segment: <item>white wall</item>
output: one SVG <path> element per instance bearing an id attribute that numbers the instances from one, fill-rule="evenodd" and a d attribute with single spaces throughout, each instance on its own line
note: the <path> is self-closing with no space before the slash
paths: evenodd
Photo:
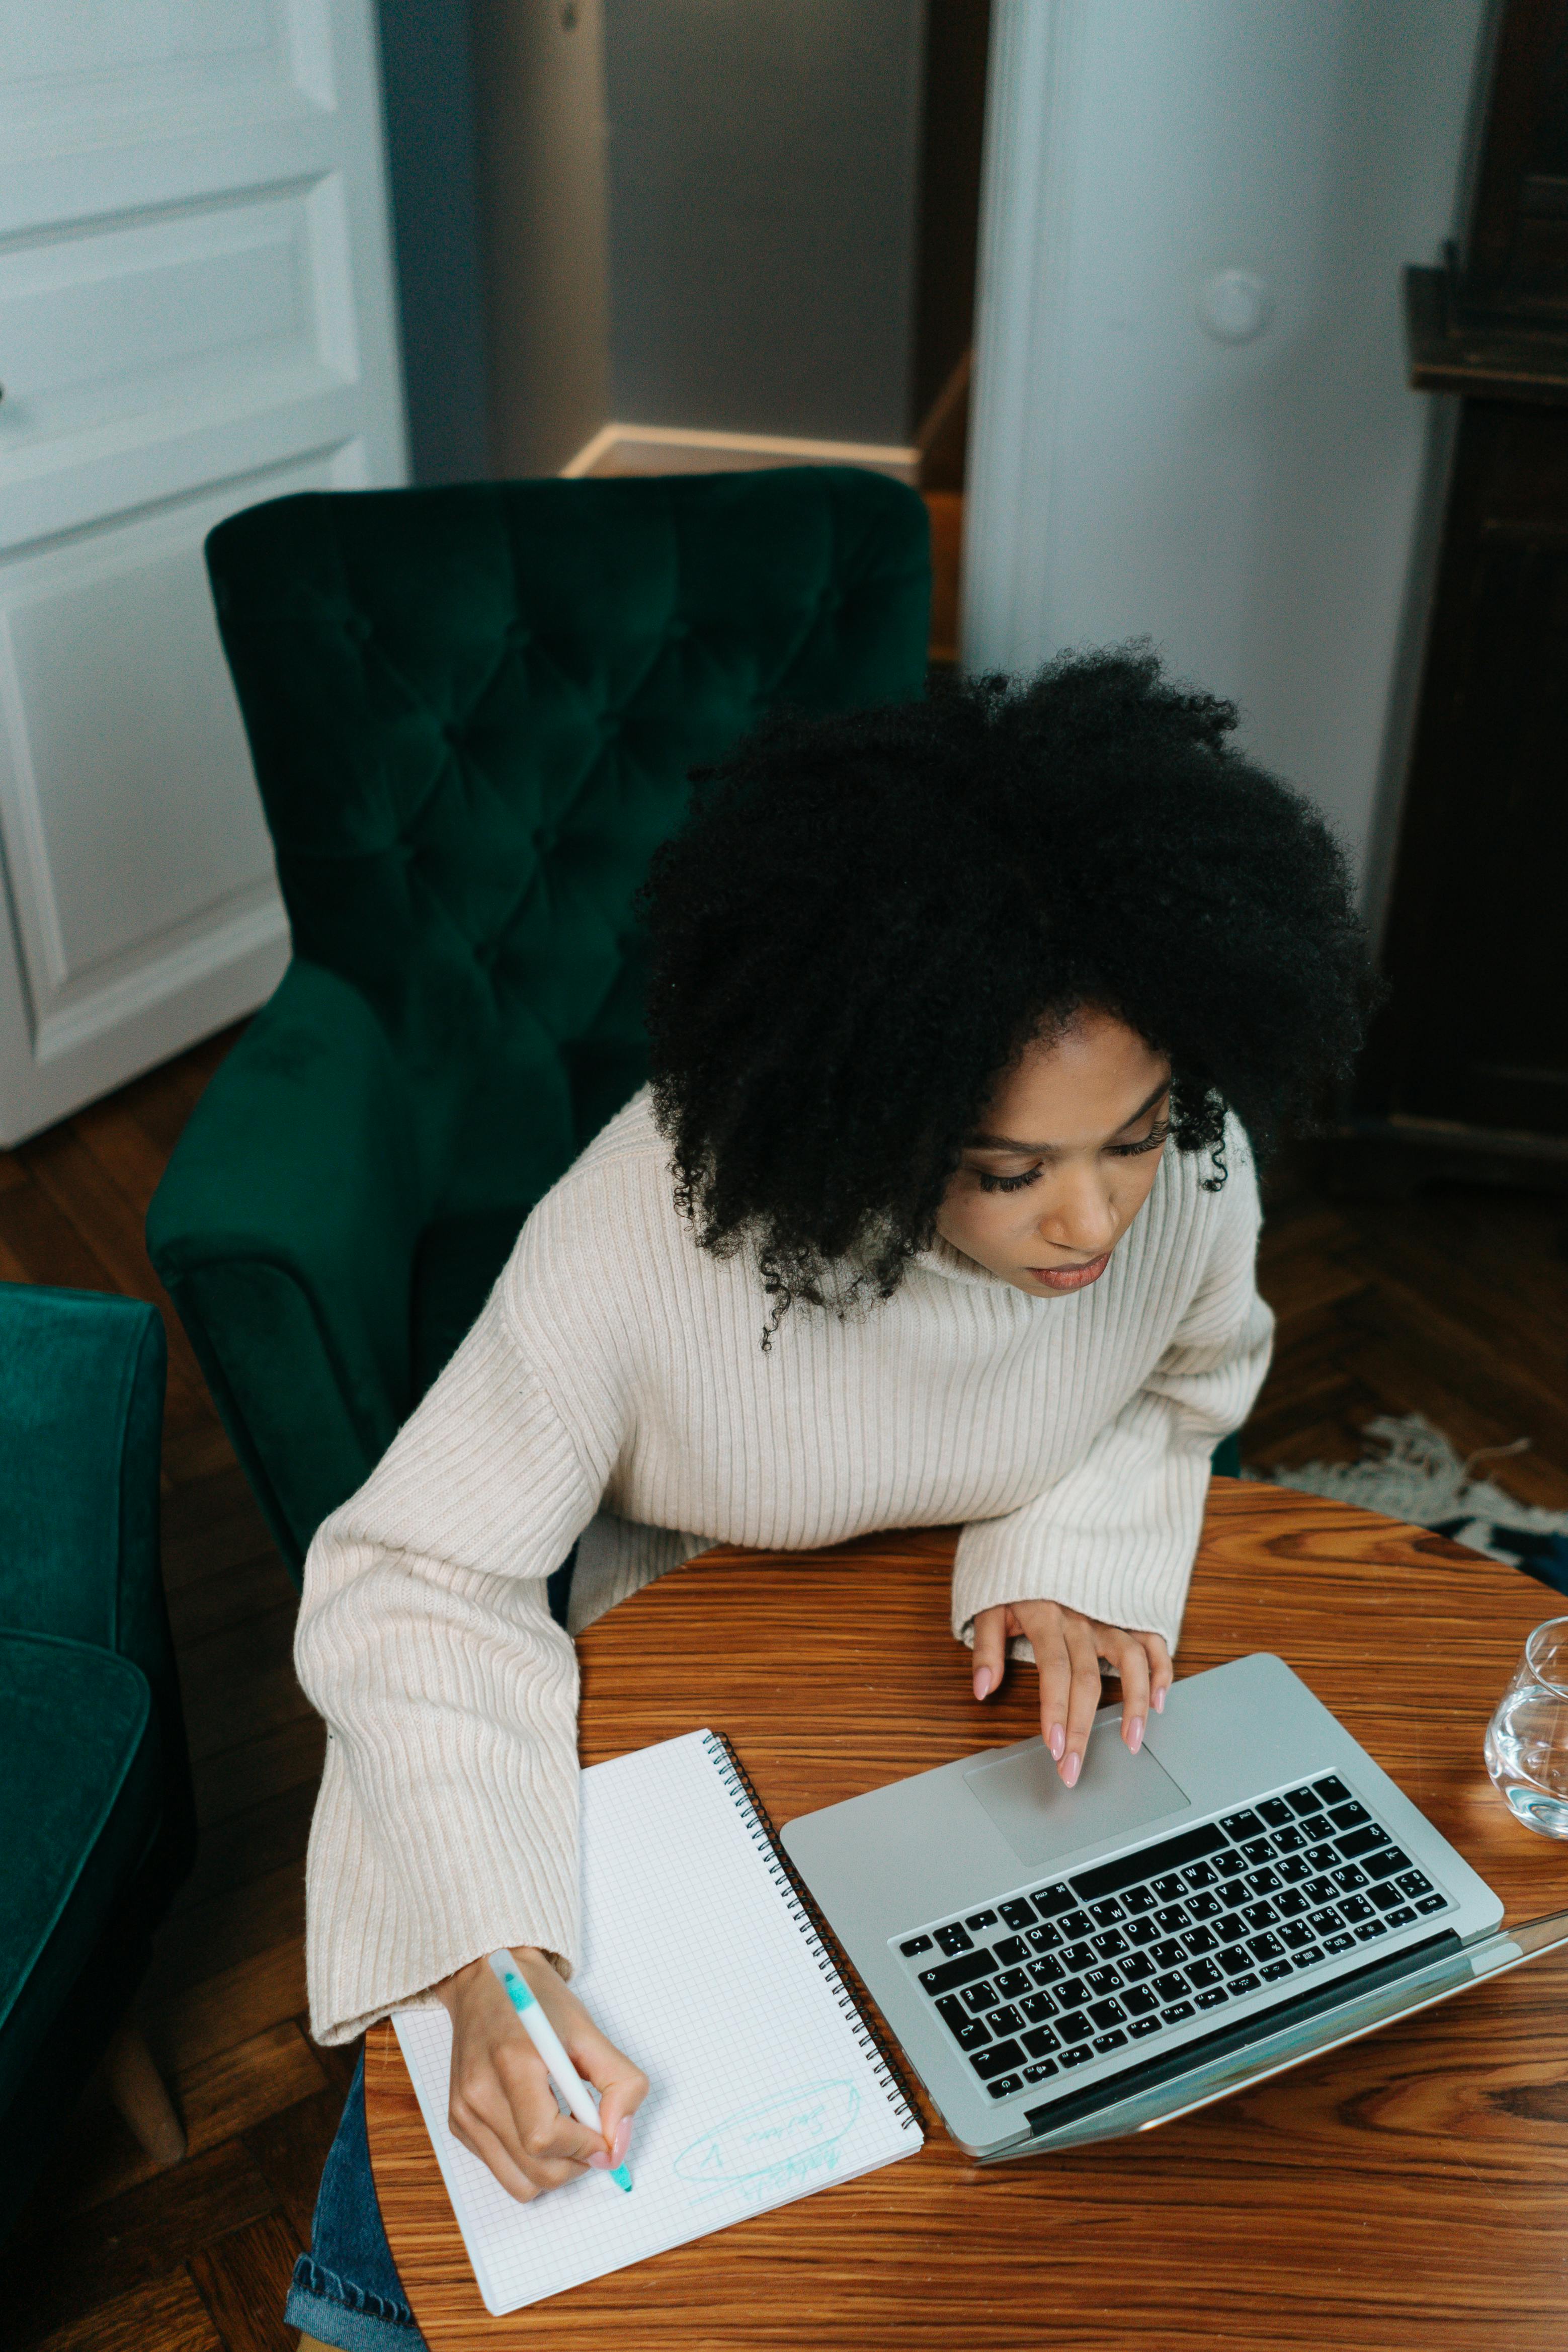
<path id="1" fill-rule="evenodd" d="M 1150 635 L 1179 672 L 1239 700 L 1246 748 L 1314 795 L 1363 864 L 1386 830 L 1386 803 L 1396 777 L 1431 534 L 1421 526 L 1445 405 L 1406 388 L 1400 305 L 1400 266 L 1435 260 L 1450 228 L 1486 0 L 1000 0 L 993 39 L 980 310 L 978 389 L 969 483 L 965 653 L 968 666 L 1028 670 L 1061 647 Z M 1226 345 L 1199 326 L 1196 298 L 1211 274 L 1234 268 L 1256 274 L 1273 292 L 1271 321 L 1252 341 Z"/>

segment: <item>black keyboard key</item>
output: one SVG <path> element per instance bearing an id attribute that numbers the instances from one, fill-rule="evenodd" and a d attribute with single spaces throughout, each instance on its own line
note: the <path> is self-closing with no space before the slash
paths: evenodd
<path id="1" fill-rule="evenodd" d="M 1085 1909 L 1075 1907 L 1061 1915 L 1057 1923 L 1064 1938 L 1071 1940 L 1088 1936 L 1093 1924 Z"/>
<path id="2" fill-rule="evenodd" d="M 1273 1843 L 1277 1855 L 1298 1855 L 1310 1841 L 1301 1826 L 1293 1824 L 1279 1831 L 1274 1835 Z"/>
<path id="3" fill-rule="evenodd" d="M 1056 2031 L 1064 2043 L 1075 2044 L 1087 2040 L 1092 2030 L 1082 2010 L 1076 2010 L 1057 2021 Z"/>
<path id="4" fill-rule="evenodd" d="M 1056 2003 L 1049 1994 L 1036 1992 L 1029 1995 L 1019 2003 L 1024 2017 L 1031 2023 L 1039 2023 L 1052 2017 L 1056 2011 Z"/>
<path id="5" fill-rule="evenodd" d="M 1228 1989 L 1223 1986 L 1205 1990 L 1197 1996 L 1197 2005 L 1199 2010 L 1209 2010 L 1224 2004 L 1229 1998 Z"/>
<path id="6" fill-rule="evenodd" d="M 1289 1792 L 1286 1801 L 1297 1815 L 1305 1816 L 1320 1809 L 1322 1801 L 1310 1787 L 1301 1787 Z"/>
<path id="7" fill-rule="evenodd" d="M 1214 1950 L 1217 1946 L 1218 1938 L 1209 1927 L 1200 1926 L 1186 1932 L 1180 1939 L 1188 1956 L 1198 1956 Z"/>
<path id="8" fill-rule="evenodd" d="M 1129 1942 L 1135 1947 L 1144 1948 L 1158 1939 L 1160 1932 L 1152 1916 L 1134 1919 L 1126 1930 Z"/>
<path id="9" fill-rule="evenodd" d="M 1226 1843 L 1218 1828 L 1212 1823 L 1166 1839 L 1099 1867 L 1076 1874 L 1072 1881 L 1075 1892 L 1083 1902 L 1121 1891 L 1159 1874 L 1174 1871 L 1220 1851 Z"/>
<path id="10" fill-rule="evenodd" d="M 1004 1999 L 1010 2000 L 1018 1999 L 1030 1990 L 1031 1980 L 1025 1970 L 1015 1969 L 1008 1970 L 994 1979 L 998 1990 Z"/>
<path id="11" fill-rule="evenodd" d="M 1199 1921 L 1209 1920 L 1221 1914 L 1224 1906 L 1218 1895 L 1207 1892 L 1199 1892 L 1189 1896 L 1186 1906 L 1192 1917 Z"/>
<path id="12" fill-rule="evenodd" d="M 999 2074 L 1009 2073 L 1022 2064 L 1025 2053 L 1018 2042 L 1009 2040 L 973 2055 L 970 2063 L 975 2072 L 984 2080 L 989 2080 Z"/>
<path id="13" fill-rule="evenodd" d="M 1073 2067 L 1092 2062 L 1093 2050 L 1086 2043 L 1082 2046 L 1063 2051 L 1061 2056 L 1060 2063 L 1062 2067 Z"/>
<path id="14" fill-rule="evenodd" d="M 1264 1896 L 1279 1890 L 1283 1883 L 1276 1872 L 1271 1869 L 1258 1869 L 1249 1874 L 1245 1883 L 1253 1896 Z"/>
<path id="15" fill-rule="evenodd" d="M 1189 1915 L 1185 1906 L 1177 1902 L 1166 1906 L 1155 1914 L 1155 1923 L 1163 1934 L 1167 1936 L 1191 1924 Z"/>
<path id="16" fill-rule="evenodd" d="M 1377 1822 L 1370 1821 L 1364 1826 L 1354 1830 L 1335 1840 L 1339 1853 L 1345 1861 L 1357 1860 L 1390 1843 L 1388 1834 Z"/>
<path id="17" fill-rule="evenodd" d="M 1406 1904 L 1385 1915 L 1385 1924 L 1391 1928 L 1404 1927 L 1414 1922 L 1416 1916 L 1414 1907 Z"/>
<path id="18" fill-rule="evenodd" d="M 1190 1990 L 1184 1976 L 1172 1972 L 1157 1979 L 1153 1989 L 1163 2004 L 1166 2005 L 1183 2000 L 1187 1996 Z"/>
<path id="19" fill-rule="evenodd" d="M 1203 1861 L 1189 1867 L 1181 1874 L 1188 1892 L 1194 1892 L 1210 1887 L 1216 1883 L 1218 1874 L 1210 1862 Z"/>
<path id="20" fill-rule="evenodd" d="M 1121 1972 L 1124 1981 L 1129 1984 L 1142 1983 L 1156 1972 L 1155 1964 L 1147 1953 L 1138 1952 L 1128 1956 L 1120 1962 Z"/>
<path id="21" fill-rule="evenodd" d="M 1232 1912 L 1223 1916 L 1215 1923 L 1214 1932 L 1220 1942 L 1229 1944 L 1240 1939 L 1247 1934 L 1247 1924 L 1240 1912 Z"/>
<path id="22" fill-rule="evenodd" d="M 1336 1830 L 1343 1832 L 1357 1827 L 1369 1821 L 1371 1817 L 1364 1807 L 1355 1801 L 1352 1801 L 1335 1807 L 1331 1811 L 1330 1818 Z"/>
<path id="23" fill-rule="evenodd" d="M 1192 1985 L 1201 1990 L 1221 1982 L 1220 1967 L 1230 1955 L 1222 1955 L 1220 1965 L 1209 1958 L 1201 1958 L 1190 1963 L 1186 1972 Z"/>
<path id="24" fill-rule="evenodd" d="M 1002 1918 L 1009 1927 L 1016 1931 L 1035 1923 L 1036 1916 L 1032 1906 L 1026 1898 L 1019 1897 L 1003 1903 L 999 1906 Z"/>
<path id="25" fill-rule="evenodd" d="M 1322 1937 L 1335 1932 L 1342 1925 L 1338 1911 L 1333 1906 L 1326 1906 L 1312 1913 L 1309 1923 L 1316 1934 Z"/>
<path id="26" fill-rule="evenodd" d="M 1330 1874 L 1335 1885 L 1343 1895 L 1365 1887 L 1369 1882 L 1367 1874 L 1358 1864 L 1351 1864 Z"/>
<path id="27" fill-rule="evenodd" d="M 1338 1863 L 1337 1849 L 1332 1844 L 1325 1843 L 1309 1848 L 1305 1859 L 1314 1873 L 1323 1873 L 1332 1870 Z"/>
<path id="28" fill-rule="evenodd" d="M 1286 1856 L 1278 1865 L 1279 1874 L 1283 1884 L 1288 1886 L 1298 1886 L 1306 1883 L 1313 1875 L 1312 1868 L 1303 1856 L 1298 1854 Z"/>
<path id="29" fill-rule="evenodd" d="M 1291 1953 L 1292 1967 L 1297 1969 L 1316 1966 L 1320 1958 L 1318 1948 L 1314 1942 L 1310 1948 Z"/>
<path id="30" fill-rule="evenodd" d="M 1408 1868 L 1408 1856 L 1397 1848 L 1390 1848 L 1384 1852 L 1366 1857 L 1364 1865 L 1372 1878 L 1381 1880 L 1398 1874 Z"/>
<path id="31" fill-rule="evenodd" d="M 1161 2031 L 1162 2020 L 1157 2016 L 1145 2016 L 1131 2021 L 1128 2030 L 1133 2038 L 1142 2038 Z"/>
<path id="32" fill-rule="evenodd" d="M 1396 1882 L 1402 1893 L 1412 1899 L 1432 1891 L 1431 1883 L 1418 1869 L 1411 1868 L 1401 1874 Z"/>
<path id="33" fill-rule="evenodd" d="M 1029 1931 L 1025 1939 L 1030 1948 L 1036 1953 L 1047 1952 L 1056 1948 L 1062 1941 L 1058 1927 L 1048 1924 Z"/>
<path id="34" fill-rule="evenodd" d="M 1418 1899 L 1416 1905 L 1416 1911 L 1423 1916 L 1428 1916 L 1446 1908 L 1448 1905 L 1448 1897 L 1435 1892 L 1430 1895 Z"/>
<path id="35" fill-rule="evenodd" d="M 1244 1948 L 1234 1948 L 1218 1954 L 1218 1965 L 1227 1977 L 1234 1979 L 1249 1971 L 1252 1964 L 1250 1957 Z"/>
<path id="36" fill-rule="evenodd" d="M 1271 1829 L 1279 1829 L 1291 1823 L 1294 1818 L 1292 1810 L 1287 1800 L 1281 1796 L 1260 1801 L 1256 1809 L 1265 1824 Z"/>
<path id="37" fill-rule="evenodd" d="M 1255 1869 L 1270 1863 L 1275 1858 L 1271 1842 L 1266 1836 L 1249 1840 L 1240 1845 L 1239 1849 L 1249 1864 Z"/>
<path id="38" fill-rule="evenodd" d="M 1286 1888 L 1273 1898 L 1275 1908 L 1281 1918 L 1290 1919 L 1302 1916 L 1311 1906 L 1303 1894 L 1299 1889 Z"/>
<path id="39" fill-rule="evenodd" d="M 1273 1982 L 1290 1975 L 1291 1971 L 1291 1964 L 1290 1960 L 1282 1958 L 1263 1968 L 1260 1972 L 1263 1982 Z"/>
<path id="40" fill-rule="evenodd" d="M 1021 2030 L 1024 2021 L 1018 2008 L 1009 2004 L 987 2012 L 986 2022 L 994 2037 L 1014 2034 Z"/>
<path id="41" fill-rule="evenodd" d="M 1279 1916 L 1273 1906 L 1264 1900 L 1246 1906 L 1242 1915 L 1249 1927 L 1256 1932 L 1278 1924 Z"/>
<path id="42" fill-rule="evenodd" d="M 988 2086 L 989 2094 L 996 2101 L 1014 2095 L 1023 2089 L 1025 2077 L 1022 2074 L 1013 2074 L 990 2083 Z"/>
<path id="43" fill-rule="evenodd" d="M 1281 1940 L 1286 1948 L 1293 1953 L 1312 1948 L 1316 1939 L 1312 1929 L 1306 1923 L 1297 1921 L 1281 1929 Z"/>
<path id="44" fill-rule="evenodd" d="M 1118 1970 L 1113 1966 L 1089 1970 L 1085 1980 L 1092 1993 L 1101 1998 L 1121 1990 L 1123 1979 Z"/>
<path id="45" fill-rule="evenodd" d="M 1092 1917 L 1097 1926 L 1103 1928 L 1112 1927 L 1127 1916 L 1125 1907 L 1120 1900 L 1113 1896 L 1089 1905 Z"/>
<path id="46" fill-rule="evenodd" d="M 991 1980 L 986 1980 L 977 1985 L 966 1988 L 961 1996 L 966 2008 L 972 2013 L 978 2013 L 998 2005 L 1001 1998 Z"/>
<path id="47" fill-rule="evenodd" d="M 1249 1939 L 1248 1948 L 1255 1961 L 1261 1963 L 1274 1960 L 1282 1958 L 1284 1948 L 1280 1938 L 1272 1934 L 1263 1933 Z"/>
<path id="48" fill-rule="evenodd" d="M 1116 2049 L 1126 2045 L 1128 2037 L 1124 2031 L 1113 2030 L 1102 2034 L 1094 2040 L 1092 2046 L 1097 2054 L 1107 2054 Z"/>
<path id="49" fill-rule="evenodd" d="M 1389 1931 L 1387 1924 L 1383 1918 L 1375 1917 L 1355 1928 L 1356 1941 L 1365 1943 L 1385 1935 Z"/>
<path id="50" fill-rule="evenodd" d="M 1262 1829 L 1262 1824 L 1257 1813 L 1249 1810 L 1244 1810 L 1221 1818 L 1220 1826 L 1233 1841 L 1238 1842 L 1259 1835 Z"/>
<path id="51" fill-rule="evenodd" d="M 972 1950 L 920 1972 L 919 1981 L 926 1991 L 933 1994 L 945 1993 L 989 1975 L 994 1964 L 989 1949 Z"/>
<path id="52" fill-rule="evenodd" d="M 1134 2018 L 1142 2018 L 1155 2013 L 1158 2006 L 1157 1997 L 1148 1985 L 1139 1985 L 1127 1988 L 1123 1994 L 1123 2005 L 1128 2015 Z"/>
<path id="53" fill-rule="evenodd" d="M 1301 1890 L 1311 1904 L 1315 1906 L 1333 1901 L 1335 1891 L 1332 1879 L 1323 1874 L 1304 1883 Z"/>
<path id="54" fill-rule="evenodd" d="M 1323 1949 L 1329 1956 L 1335 1956 L 1353 1948 L 1354 1939 L 1351 1932 L 1343 1931 L 1329 1937 L 1324 1941 Z"/>
<path id="55" fill-rule="evenodd" d="M 1077 1941 L 1067 1946 L 1061 1953 L 1061 1963 L 1071 1972 L 1081 1972 L 1094 1964 L 1095 1955 L 1092 1948 L 1088 1942 Z"/>
<path id="56" fill-rule="evenodd" d="M 1219 1879 L 1226 1880 L 1239 1876 L 1245 1871 L 1246 1865 L 1240 1854 L 1233 1851 L 1228 1851 L 1215 1857 L 1215 1867 Z"/>
<path id="57" fill-rule="evenodd" d="M 1025 2032 L 1020 2038 L 1026 2051 L 1033 2057 L 1038 2059 L 1060 2049 L 1061 2045 L 1057 2035 L 1048 2028 L 1040 2027 Z"/>
<path id="58" fill-rule="evenodd" d="M 1036 1987 L 1043 1987 L 1059 1983 L 1064 1978 L 1065 1972 L 1059 1959 L 1051 1956 L 1030 1962 L 1028 1972 Z"/>
<path id="59" fill-rule="evenodd" d="M 1029 1956 L 1029 1947 L 1021 1937 L 1012 1936 L 1002 1938 L 992 1947 L 997 1962 L 1011 1967 L 1026 1961 Z"/>
<path id="60" fill-rule="evenodd" d="M 1226 1885 L 1220 1891 L 1220 1899 L 1227 1909 L 1234 1910 L 1245 1905 L 1250 1898 L 1246 1878 L 1240 1877 Z"/>
<path id="61" fill-rule="evenodd" d="M 967 2050 L 984 2046 L 991 2038 L 988 2029 L 983 2021 L 967 2014 L 957 1996 L 946 1996 L 936 2003 L 938 2012 L 961 2047 Z"/>
<path id="62" fill-rule="evenodd" d="M 1103 1958 L 1115 1958 L 1127 1952 L 1130 1948 L 1126 1937 L 1119 1930 L 1113 1928 L 1095 1937 L 1092 1939 L 1094 1950 Z"/>
<path id="63" fill-rule="evenodd" d="M 1337 1776 L 1329 1776 L 1312 1783 L 1313 1792 L 1324 1807 L 1344 1802 L 1350 1799 L 1351 1791 Z"/>
<path id="64" fill-rule="evenodd" d="M 965 1924 L 970 1930 L 980 1931 L 995 1927 L 998 1923 L 998 1914 L 995 1908 L 987 1908 L 967 1916 Z"/>
<path id="65" fill-rule="evenodd" d="M 1056 2060 L 1045 2059 L 1031 2063 L 1023 2069 L 1023 2079 L 1028 2084 L 1038 2084 L 1059 2072 Z"/>
<path id="66" fill-rule="evenodd" d="M 1139 1886 L 1129 1890 L 1124 1898 L 1125 1908 L 1130 1914 L 1138 1915 L 1153 1909 L 1158 1900 L 1152 1889 L 1146 1886 Z"/>
<path id="67" fill-rule="evenodd" d="M 1348 1925 L 1358 1926 L 1374 1915 L 1371 1904 L 1364 1895 L 1353 1895 L 1343 1898 L 1338 1906 L 1343 1919 Z"/>
<path id="68" fill-rule="evenodd" d="M 1105 2033 L 1124 2021 L 1124 2012 L 1120 2003 L 1113 1999 L 1095 2002 L 1088 2011 L 1091 2022 L 1100 2033 Z"/>
<path id="69" fill-rule="evenodd" d="M 1249 1973 L 1231 1979 L 1228 1990 L 1232 1997 L 1239 1997 L 1259 1989 L 1261 1980 L 1256 1973 Z"/>
<path id="70" fill-rule="evenodd" d="M 1184 1945 L 1175 1939 L 1166 1939 L 1155 1946 L 1151 1957 L 1158 1967 L 1165 1969 L 1179 1967 L 1186 1957 Z"/>
<path id="71" fill-rule="evenodd" d="M 955 1955 L 972 1949 L 973 1940 L 962 1924 L 955 1922 L 937 1929 L 936 1937 L 936 1943 L 945 1954 Z"/>
<path id="72" fill-rule="evenodd" d="M 1184 1890 L 1181 1876 L 1168 1873 L 1152 1880 L 1153 1890 L 1161 1904 L 1169 1904 L 1179 1898 Z"/>
<path id="73" fill-rule="evenodd" d="M 933 1938 L 928 1935 L 918 1935 L 901 1942 L 899 1948 L 903 1956 L 912 1958 L 933 1948 Z"/>
<path id="74" fill-rule="evenodd" d="M 1387 1884 L 1372 1885 L 1368 1893 L 1367 1899 L 1380 1914 L 1387 1915 L 1402 1906 L 1404 1900 L 1397 1886 Z"/>
<path id="75" fill-rule="evenodd" d="M 1049 1919 L 1074 1907 L 1074 1900 L 1069 1888 L 1064 1883 L 1051 1886 L 1033 1890 L 1030 1898 L 1036 1912 L 1043 1919 Z"/>
<path id="76" fill-rule="evenodd" d="M 1174 2003 L 1166 2008 L 1162 2022 L 1167 2027 L 1177 2025 L 1192 2018 L 1196 2013 L 1193 2001 L 1189 2000 Z M 1207 1998 L 1211 2003 L 1212 1995 Z"/>

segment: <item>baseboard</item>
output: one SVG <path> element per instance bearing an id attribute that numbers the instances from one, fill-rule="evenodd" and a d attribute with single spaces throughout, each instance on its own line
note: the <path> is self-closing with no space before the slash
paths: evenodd
<path id="1" fill-rule="evenodd" d="M 914 447 L 641 425 L 608 423 L 559 469 L 565 478 L 755 470 L 781 466 L 837 464 L 863 467 L 913 485 L 917 481 L 921 453 Z"/>

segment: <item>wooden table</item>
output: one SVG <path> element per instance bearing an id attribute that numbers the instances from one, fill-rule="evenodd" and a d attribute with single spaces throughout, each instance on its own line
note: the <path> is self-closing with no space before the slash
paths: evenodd
<path id="1" fill-rule="evenodd" d="M 1553 1956 L 1183 2122 L 1141 2137 L 986 2169 L 967 2160 L 927 2110 L 928 2144 L 918 2157 L 497 2321 L 483 2312 L 391 2028 L 372 2032 L 366 2058 L 371 2147 L 390 2243 L 431 2350 L 748 2352 L 842 2346 L 849 2352 L 1103 2352 L 1119 2341 L 1157 2352 L 1306 2347 L 1323 2352 L 1503 2352 L 1568 2345 L 1568 1966 Z M 716 1553 L 640 1593 L 583 1635 L 582 1757 L 589 1763 L 708 1724 L 733 1739 L 776 1822 L 1036 1727 L 1032 1671 L 1013 1671 L 1002 1699 L 977 1709 L 946 1622 L 951 1535 L 923 1532 L 792 1558 Z M 1280 1653 L 1504 1898 L 1511 1921 L 1568 1905 L 1568 1850 L 1517 1826 L 1490 1790 L 1481 1760 L 1482 1729 L 1531 1625 L 1555 1612 L 1548 1589 L 1426 1532 L 1281 1489 L 1216 1481 L 1186 1622 L 1179 1666 L 1188 1673 L 1260 1648 Z"/>

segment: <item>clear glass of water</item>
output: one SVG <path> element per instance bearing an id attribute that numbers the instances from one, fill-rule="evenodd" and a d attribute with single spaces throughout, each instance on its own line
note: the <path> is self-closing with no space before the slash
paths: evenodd
<path id="1" fill-rule="evenodd" d="M 1486 1764 L 1493 1783 L 1521 1823 L 1543 1834 L 1568 1840 L 1568 1617 L 1558 1617 L 1537 1627 L 1528 1638 L 1521 1660 L 1487 1729 L 1484 1749 Z"/>

